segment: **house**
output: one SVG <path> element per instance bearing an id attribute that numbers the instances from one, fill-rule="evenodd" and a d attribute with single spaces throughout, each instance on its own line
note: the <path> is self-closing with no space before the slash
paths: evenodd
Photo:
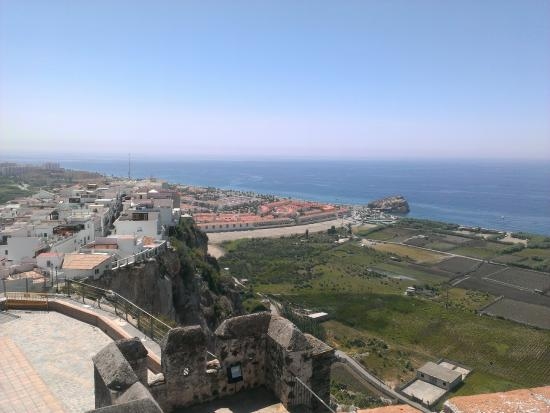
<path id="1" fill-rule="evenodd" d="M 44 270 L 50 270 L 56 268 L 61 268 L 62 262 L 65 254 L 57 252 L 46 252 L 39 254 L 36 258 L 36 266 Z"/>
<path id="2" fill-rule="evenodd" d="M 451 390 L 462 382 L 462 375 L 459 371 L 453 370 L 436 363 L 428 362 L 417 370 L 417 378 L 424 381 L 446 390 Z"/>
<path id="3" fill-rule="evenodd" d="M 94 254 L 72 253 L 65 254 L 65 255 L 62 267 L 63 276 L 67 279 L 75 279 L 84 278 L 92 276 L 95 278 L 99 278 L 106 270 L 110 269 L 110 265 L 112 260 L 112 255 L 101 253 Z"/>
<path id="4" fill-rule="evenodd" d="M 128 210 L 120 215 L 120 216 L 114 223 L 116 235 L 122 235 L 149 236 L 155 238 L 159 238 L 161 235 L 161 226 L 159 220 L 159 212 L 144 208 Z"/>

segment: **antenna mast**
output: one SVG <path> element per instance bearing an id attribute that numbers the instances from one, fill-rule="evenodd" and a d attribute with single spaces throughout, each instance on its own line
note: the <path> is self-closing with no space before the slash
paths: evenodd
<path id="1" fill-rule="evenodd" d="M 131 179 L 131 155 L 129 152 L 128 157 L 128 179 Z"/>

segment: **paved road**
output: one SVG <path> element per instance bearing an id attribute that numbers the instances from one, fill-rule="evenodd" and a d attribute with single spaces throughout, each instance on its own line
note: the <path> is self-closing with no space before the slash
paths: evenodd
<path id="1" fill-rule="evenodd" d="M 375 376 L 370 373 L 359 363 L 351 357 L 345 353 L 337 349 L 335 353 L 338 358 L 346 361 L 357 373 L 367 381 L 385 393 L 389 396 L 413 407 L 425 413 L 431 413 L 431 411 L 396 392 Z"/>

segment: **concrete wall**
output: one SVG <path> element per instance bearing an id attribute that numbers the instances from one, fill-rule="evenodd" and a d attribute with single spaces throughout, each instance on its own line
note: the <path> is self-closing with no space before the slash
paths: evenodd
<path id="1" fill-rule="evenodd" d="M 128 235 L 145 236 L 149 236 L 155 238 L 159 237 L 159 222 L 158 218 L 146 221 L 117 220 L 114 223 L 116 235 Z"/>
<path id="2" fill-rule="evenodd" d="M 6 257 L 14 263 L 19 263 L 23 257 L 34 257 L 37 249 L 42 245 L 43 245 L 42 238 L 38 237 L 10 237 L 7 241 L 7 245 L 2 246 L 1 248 L 8 251 L 7 257 L 4 250 L 4 257 Z"/>

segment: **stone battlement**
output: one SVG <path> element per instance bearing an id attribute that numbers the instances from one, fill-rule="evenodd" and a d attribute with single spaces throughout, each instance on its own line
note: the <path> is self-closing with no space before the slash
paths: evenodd
<path id="1" fill-rule="evenodd" d="M 317 410 L 321 404 L 315 397 L 297 397 L 297 378 L 328 403 L 330 396 L 330 367 L 334 357 L 334 350 L 313 336 L 302 333 L 290 320 L 264 312 L 232 318 L 224 321 L 215 332 L 214 349 L 217 359 L 208 361 L 207 337 L 199 325 L 171 329 L 161 343 L 161 375 L 153 382 L 149 384 L 143 382 L 145 364 L 141 360 L 146 360 L 147 354 L 135 344 L 130 345 L 119 342 L 108 346 L 94 357 L 94 365 L 96 369 L 96 408 L 106 407 L 109 400 L 105 388 L 110 388 L 112 412 L 117 411 L 116 402 L 122 396 L 112 397 L 113 392 L 121 391 L 106 384 L 115 370 L 133 371 L 136 381 L 132 376 L 131 385 L 140 381 L 151 398 L 167 413 L 176 409 L 206 402 L 247 389 L 262 386 L 269 388 L 287 409 L 299 406 L 311 411 Z"/>

